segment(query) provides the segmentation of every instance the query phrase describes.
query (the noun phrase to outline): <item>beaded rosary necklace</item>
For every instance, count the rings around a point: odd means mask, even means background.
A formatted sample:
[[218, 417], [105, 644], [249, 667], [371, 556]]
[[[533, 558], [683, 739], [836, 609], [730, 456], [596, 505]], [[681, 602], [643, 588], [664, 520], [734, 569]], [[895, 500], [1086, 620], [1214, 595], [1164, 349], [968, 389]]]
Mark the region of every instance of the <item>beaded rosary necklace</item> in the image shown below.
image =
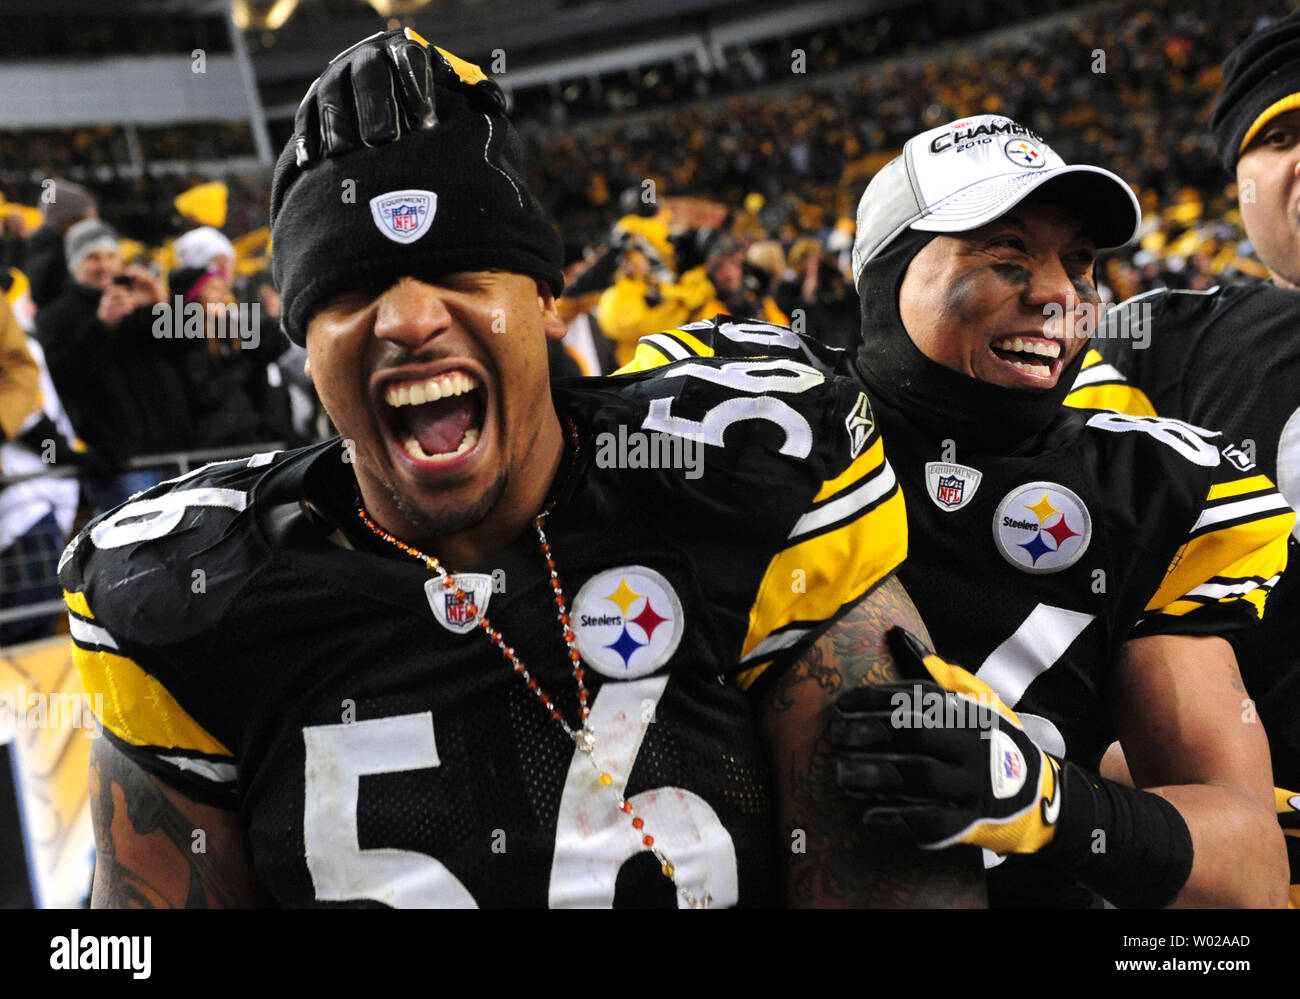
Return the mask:
[[[567, 720], [500, 632], [493, 628], [486, 615], [479, 616], [478, 607], [437, 558], [401, 541], [378, 526], [368, 514], [358, 496], [356, 503], [359, 518], [373, 534], [425, 565], [436, 574], [443, 588], [461, 602], [468, 602], [468, 613], [478, 618], [477, 625], [548, 712], [551, 719], [561, 727], [598, 773], [597, 782], [617, 796], [619, 811], [631, 817], [631, 824], [641, 837], [642, 845], [653, 853], [660, 864], [660, 872], [673, 883], [677, 891], [691, 908], [706, 908], [711, 896], [699, 897], [676, 881], [676, 868], [648, 830], [642, 817], [634, 815], [634, 807], [614, 786], [614, 777], [597, 763], [595, 757], [596, 733], [589, 724], [589, 694], [584, 682], [584, 671], [572, 628], [563, 588], [544, 529], [546, 520], [557, 503], [553, 499], [532, 521], [548, 573], [558, 620], [576, 684], [580, 719], [576, 730]], [[570, 471], [576, 466], [580, 445], [577, 429], [571, 420], [566, 420], [571, 448]]]

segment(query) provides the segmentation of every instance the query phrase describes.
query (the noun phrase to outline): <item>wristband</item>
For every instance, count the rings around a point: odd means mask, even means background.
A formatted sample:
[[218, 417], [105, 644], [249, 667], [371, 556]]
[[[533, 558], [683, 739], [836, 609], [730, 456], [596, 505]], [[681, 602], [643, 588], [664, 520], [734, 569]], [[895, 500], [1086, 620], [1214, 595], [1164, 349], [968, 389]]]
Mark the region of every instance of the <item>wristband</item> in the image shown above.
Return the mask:
[[1192, 869], [1193, 849], [1190, 832], [1180, 812], [1162, 796], [1105, 779], [1069, 762], [1061, 764], [1062, 790], [1062, 812], [1054, 839], [1037, 854], [1121, 908], [1161, 908], [1170, 904], [1185, 885]]

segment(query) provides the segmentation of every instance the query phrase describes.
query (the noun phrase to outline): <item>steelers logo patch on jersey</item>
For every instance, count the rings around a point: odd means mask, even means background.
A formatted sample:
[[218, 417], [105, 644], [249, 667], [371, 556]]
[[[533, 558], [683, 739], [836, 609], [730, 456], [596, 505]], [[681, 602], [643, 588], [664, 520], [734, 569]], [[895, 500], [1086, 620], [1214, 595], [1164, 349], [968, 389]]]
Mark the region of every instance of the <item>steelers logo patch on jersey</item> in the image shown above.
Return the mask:
[[677, 648], [684, 630], [684, 615], [680, 600], [668, 581], [658, 572], [643, 566], [625, 566], [599, 572], [584, 584], [573, 603], [571, 619], [577, 647], [585, 662], [606, 677], [622, 680], [634, 679], [650, 674], [667, 662]]
[[1012, 565], [1031, 573], [1051, 573], [1061, 571], [1074, 564], [1088, 548], [1092, 532], [1091, 517], [1086, 506], [1076, 493], [1056, 483], [1039, 481], [1014, 488], [1000, 503], [995, 514], [993, 528], [994, 540], [1000, 552]]
[[952, 511], [960, 509], [969, 503], [974, 496], [984, 474], [972, 467], [954, 463], [934, 462], [926, 462], [927, 495], [941, 510]]

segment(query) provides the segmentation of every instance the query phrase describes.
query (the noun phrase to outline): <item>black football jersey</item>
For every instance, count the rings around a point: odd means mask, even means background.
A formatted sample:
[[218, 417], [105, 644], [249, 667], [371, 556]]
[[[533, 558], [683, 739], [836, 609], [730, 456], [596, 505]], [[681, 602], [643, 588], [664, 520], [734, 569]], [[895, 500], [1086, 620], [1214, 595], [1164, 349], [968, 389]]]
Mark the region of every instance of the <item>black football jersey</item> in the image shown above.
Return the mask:
[[[727, 679], [794, 656], [897, 566], [907, 549], [903, 503], [859, 385], [789, 361], [692, 361], [631, 378], [582, 380], [555, 388], [557, 407], [578, 426], [582, 443], [545, 526], [584, 666], [597, 745], [591, 759], [580, 751], [481, 631], [467, 604], [439, 586], [425, 566], [370, 535], [358, 522], [349, 453], [339, 442], [216, 464], [162, 484], [88, 526], [68, 548], [61, 568], [78, 665], [88, 691], [103, 694], [106, 735], [134, 761], [192, 797], [239, 810], [261, 886], [282, 906], [646, 906], [682, 904], [642, 837], [652, 834], [682, 886], [718, 905], [772, 904], [777, 883], [775, 821], [749, 699]], [[531, 529], [486, 564], [449, 568], [575, 728], [579, 703], [538, 539]], [[646, 825], [639, 831], [619, 809], [624, 797]]]
[[[1235, 639], [1254, 628], [1286, 562], [1286, 543], [1295, 517], [1270, 480], [1224, 437], [1171, 419], [1063, 407], [1035, 454], [1024, 456], [946, 452], [944, 442], [920, 430], [902, 414], [876, 397], [872, 404], [907, 504], [910, 547], [899, 576], [924, 620], [939, 653], [983, 679], [1019, 716], [1027, 731], [1044, 750], [1095, 771], [1115, 735], [1105, 697], [1110, 668], [1125, 640], [1156, 634], [1213, 634]], [[646, 369], [685, 356], [795, 356], [826, 370], [852, 371], [851, 356], [767, 323], [700, 322], [642, 339], [629, 371]], [[1088, 899], [1031, 857], [1012, 857], [989, 882], [996, 904], [1087, 904]]]
[[[1109, 311], [1095, 338], [1096, 355], [1081, 373], [1066, 403], [1084, 406], [1103, 405], [1129, 413], [1157, 414], [1224, 431], [1270, 477], [1295, 509], [1300, 510], [1300, 294], [1269, 283], [1233, 284], [1201, 292], [1160, 289], [1128, 300]], [[1286, 572], [1269, 599], [1269, 612], [1256, 630], [1238, 643], [1238, 657], [1247, 689], [1255, 699], [1269, 738], [1276, 784], [1288, 790], [1279, 803], [1300, 793], [1300, 572]], [[1300, 886], [1300, 831], [1288, 832], [1294, 885]], [[1292, 534], [1291, 557], [1300, 556], [1300, 534]], [[1300, 889], [1293, 889], [1293, 902], [1300, 906]]]
[[[1280, 576], [1293, 515], [1271, 482], [1223, 437], [1173, 420], [1063, 408], [1033, 455], [954, 454], [880, 399], [872, 404], [906, 500], [910, 529], [909, 554], [899, 574], [942, 654], [980, 677], [1017, 711], [1043, 749], [1095, 770], [1113, 735], [1104, 698], [1108, 670], [1121, 644], [1131, 638], [1164, 633], [1233, 635], [1258, 621], [1265, 599]], [[786, 356], [829, 370], [851, 371], [850, 355], [771, 324], [709, 321], [643, 338], [629, 372], [692, 353], [707, 357]]]

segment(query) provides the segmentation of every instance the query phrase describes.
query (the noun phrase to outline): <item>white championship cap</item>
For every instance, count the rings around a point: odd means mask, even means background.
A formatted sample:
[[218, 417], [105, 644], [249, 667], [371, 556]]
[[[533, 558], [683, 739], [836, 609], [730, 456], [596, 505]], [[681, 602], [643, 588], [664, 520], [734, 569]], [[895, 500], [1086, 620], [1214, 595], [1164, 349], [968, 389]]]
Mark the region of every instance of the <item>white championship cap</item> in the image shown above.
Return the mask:
[[907, 228], [948, 234], [976, 229], [996, 219], [1045, 184], [1070, 176], [1083, 216], [1095, 222], [1099, 249], [1121, 246], [1133, 239], [1141, 222], [1140, 206], [1128, 185], [1113, 172], [1087, 165], [1068, 166], [1035, 132], [1002, 115], [982, 115], [959, 119], [908, 139], [900, 156], [892, 160], [871, 180], [859, 204], [852, 260], [855, 283], [860, 285], [864, 266]]

